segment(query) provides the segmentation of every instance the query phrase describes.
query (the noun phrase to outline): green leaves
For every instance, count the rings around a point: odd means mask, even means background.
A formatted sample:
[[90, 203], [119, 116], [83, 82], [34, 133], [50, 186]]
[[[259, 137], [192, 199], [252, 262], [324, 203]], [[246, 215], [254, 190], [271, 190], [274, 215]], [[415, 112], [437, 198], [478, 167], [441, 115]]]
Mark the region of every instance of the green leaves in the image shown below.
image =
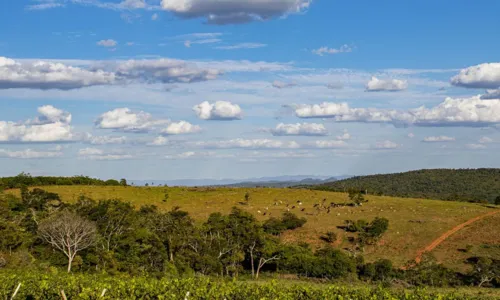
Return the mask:
[[[440, 299], [444, 300], [461, 299], [469, 299], [465, 296], [450, 294], [437, 294], [422, 289], [411, 291], [404, 291], [379, 288], [361, 288], [311, 284], [304, 283], [299, 285], [289, 285], [282, 282], [271, 281], [263, 284], [258, 284], [233, 280], [227, 281], [211, 278], [158, 279], [146, 277], [123, 278], [100, 275], [74, 275], [62, 274], [50, 275], [34, 272], [18, 272], [14, 273], [1, 271], [0, 276], [0, 299], [9, 299], [18, 284], [23, 283], [15, 299], [33, 298], [38, 299], [60, 299], [59, 292], [64, 290], [69, 299], [184, 299], [188, 291], [190, 300], [199, 299], [232, 299], [236, 300], [285, 299], [368, 299], [372, 300], [379, 299], [405, 299], [409, 300], [426, 299]], [[105, 296], [101, 297], [104, 289], [106, 289]]]

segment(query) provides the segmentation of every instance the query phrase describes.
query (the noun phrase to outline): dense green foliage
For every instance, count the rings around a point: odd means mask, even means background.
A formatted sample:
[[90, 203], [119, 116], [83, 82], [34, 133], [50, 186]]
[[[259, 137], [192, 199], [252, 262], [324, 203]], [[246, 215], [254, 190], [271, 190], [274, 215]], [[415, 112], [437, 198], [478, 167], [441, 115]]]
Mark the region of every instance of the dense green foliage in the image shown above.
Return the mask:
[[[411, 300], [426, 299], [458, 300], [467, 299], [488, 299], [477, 295], [470, 296], [453, 293], [441, 294], [420, 289], [406, 291], [377, 288], [366, 288], [344, 287], [329, 285], [313, 285], [305, 283], [298, 285], [284, 285], [274, 281], [263, 284], [232, 280], [228, 281], [206, 278], [191, 278], [179, 279], [165, 278], [159, 279], [147, 277], [124, 278], [98, 275], [45, 274], [37, 272], [0, 272], [0, 299], [9, 299], [19, 283], [22, 283], [15, 299], [61, 299], [60, 293], [61, 289], [69, 299], [215, 299], [252, 300], [269, 299], [291, 300], [300, 299], [378, 299], [382, 300], [403, 299]], [[100, 296], [106, 290], [103, 297]]]
[[120, 182], [116, 180], [112, 179], [104, 181], [100, 179], [96, 179], [84, 176], [62, 177], [34, 176], [26, 173], [22, 173], [18, 175], [13, 177], [4, 177], [0, 178], [0, 189], [20, 188], [24, 186], [38, 186], [61, 185], [99, 185], [101, 186], [106, 185], [110, 186], [127, 185], [126, 179], [122, 179]]
[[494, 203], [500, 196], [500, 169], [431, 169], [392, 174], [361, 176], [309, 187], [313, 189], [336, 191], [343, 192], [355, 190], [366, 192], [369, 194], [390, 196], [448, 200], [456, 201], [487, 202]]

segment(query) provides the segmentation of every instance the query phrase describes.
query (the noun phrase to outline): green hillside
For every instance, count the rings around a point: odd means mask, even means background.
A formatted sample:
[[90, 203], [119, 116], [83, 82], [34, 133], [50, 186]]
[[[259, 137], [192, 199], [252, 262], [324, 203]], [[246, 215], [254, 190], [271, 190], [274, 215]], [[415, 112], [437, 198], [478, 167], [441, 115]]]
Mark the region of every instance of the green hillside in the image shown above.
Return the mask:
[[369, 194], [390, 196], [447, 200], [457, 201], [478, 202], [483, 202], [487, 201], [493, 204], [500, 195], [500, 169], [431, 169], [427, 170], [421, 170], [402, 173], [364, 176], [360, 176], [338, 181], [308, 187], [313, 189], [344, 192], [352, 189], [365, 191]]

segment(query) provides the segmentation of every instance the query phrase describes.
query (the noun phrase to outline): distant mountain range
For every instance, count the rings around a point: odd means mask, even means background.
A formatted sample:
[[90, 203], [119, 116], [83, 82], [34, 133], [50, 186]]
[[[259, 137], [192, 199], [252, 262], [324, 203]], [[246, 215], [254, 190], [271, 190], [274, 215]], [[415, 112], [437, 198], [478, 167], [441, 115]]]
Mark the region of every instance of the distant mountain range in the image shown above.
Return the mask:
[[291, 176], [283, 176], [267, 177], [243, 179], [192, 179], [170, 180], [129, 180], [129, 183], [132, 183], [137, 186], [143, 186], [147, 184], [154, 186], [162, 185], [175, 186], [219, 186], [242, 187], [288, 187], [298, 185], [312, 185], [325, 183], [347, 178], [351, 176], [339, 176], [335, 177], [307, 175], [295, 175]]

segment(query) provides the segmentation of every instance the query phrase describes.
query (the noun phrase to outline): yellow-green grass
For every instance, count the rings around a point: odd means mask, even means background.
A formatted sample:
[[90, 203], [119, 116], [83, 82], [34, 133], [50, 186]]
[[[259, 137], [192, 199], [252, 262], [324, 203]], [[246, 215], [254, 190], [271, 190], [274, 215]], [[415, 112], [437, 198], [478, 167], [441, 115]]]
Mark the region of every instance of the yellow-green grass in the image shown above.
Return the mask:
[[480, 220], [466, 227], [453, 235], [431, 252], [439, 260], [446, 260], [451, 266], [464, 271], [470, 268], [462, 262], [469, 257], [476, 256], [482, 256], [500, 260], [500, 213]]
[[[120, 199], [131, 203], [137, 207], [154, 204], [164, 211], [178, 206], [187, 211], [198, 221], [203, 221], [213, 212], [229, 213], [232, 207], [236, 206], [252, 213], [261, 221], [266, 220], [270, 215], [278, 217], [287, 210], [285, 204], [288, 203], [292, 212], [301, 217], [306, 217], [308, 221], [304, 227], [284, 234], [281, 239], [286, 242], [307, 242], [316, 247], [323, 244], [319, 237], [328, 231], [336, 232], [340, 239], [334, 246], [345, 248], [350, 246], [345, 233], [336, 227], [342, 225], [346, 219], [356, 220], [363, 219], [370, 221], [376, 217], [386, 217], [390, 223], [389, 230], [378, 244], [365, 249], [364, 256], [369, 260], [384, 258], [392, 260], [396, 265], [400, 266], [415, 258], [417, 251], [425, 247], [449, 229], [474, 217], [484, 214], [492, 210], [482, 205], [459, 202], [389, 197], [367, 196], [368, 202], [361, 207], [343, 207], [331, 209], [330, 214], [325, 210], [316, 210], [313, 204], [321, 204], [324, 198], [327, 206], [332, 202], [338, 203], [349, 202], [347, 194], [322, 191], [313, 191], [301, 189], [241, 188], [136, 187], [78, 186], [47, 186], [42, 188], [48, 191], [58, 193], [65, 202], [75, 202], [81, 194], [97, 200], [104, 199]], [[438, 259], [447, 264], [456, 265], [456, 260], [447, 255], [440, 255]], [[489, 242], [500, 244], [500, 235], [496, 234]], [[250, 194], [249, 205], [242, 205], [246, 192]], [[471, 227], [472, 235], [478, 234], [482, 228]], [[170, 196], [164, 203], [165, 192]], [[17, 189], [8, 192], [19, 194]], [[444, 247], [446, 251], [458, 251]], [[297, 201], [301, 201], [303, 205], [298, 205]], [[482, 221], [488, 223], [489, 219]], [[296, 209], [291, 209], [294, 204]]]

